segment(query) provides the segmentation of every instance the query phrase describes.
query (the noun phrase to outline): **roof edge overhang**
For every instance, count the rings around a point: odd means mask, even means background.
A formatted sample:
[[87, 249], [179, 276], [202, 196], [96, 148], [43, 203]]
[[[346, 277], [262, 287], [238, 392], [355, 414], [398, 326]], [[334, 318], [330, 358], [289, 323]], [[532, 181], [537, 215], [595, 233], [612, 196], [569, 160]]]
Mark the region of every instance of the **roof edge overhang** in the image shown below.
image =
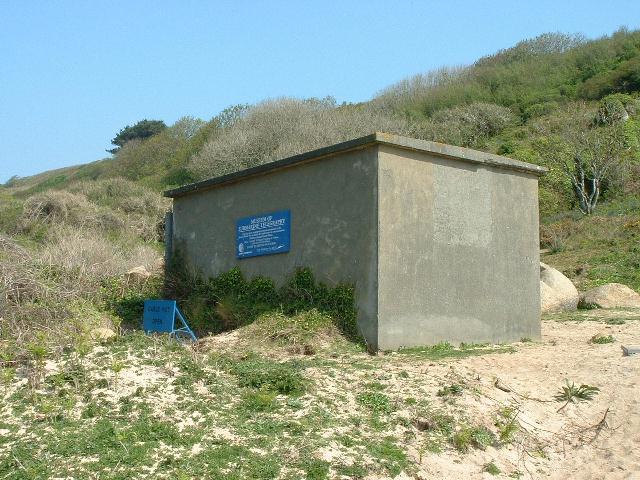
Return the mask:
[[250, 177], [261, 175], [297, 165], [314, 161], [340, 153], [366, 148], [372, 145], [387, 145], [402, 149], [416, 151], [466, 162], [541, 176], [547, 172], [547, 168], [497, 155], [461, 147], [380, 132], [372, 134], [300, 154], [247, 169], [189, 184], [163, 192], [165, 197], [174, 198], [209, 189], [226, 184], [238, 182]]

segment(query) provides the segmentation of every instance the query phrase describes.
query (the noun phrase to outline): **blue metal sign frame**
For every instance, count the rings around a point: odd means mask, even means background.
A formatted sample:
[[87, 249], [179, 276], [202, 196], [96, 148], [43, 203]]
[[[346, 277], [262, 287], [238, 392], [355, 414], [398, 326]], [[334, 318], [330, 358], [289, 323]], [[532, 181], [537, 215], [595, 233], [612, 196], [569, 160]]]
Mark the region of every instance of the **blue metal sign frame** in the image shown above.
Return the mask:
[[[185, 336], [189, 337], [195, 342], [196, 336], [189, 327], [185, 319], [178, 308], [175, 300], [145, 300], [144, 304], [143, 323], [143, 328], [146, 333], [153, 332], [160, 332], [169, 333], [172, 337]], [[176, 316], [182, 326], [176, 329]]]
[[290, 252], [290, 247], [291, 215], [290, 210], [284, 210], [241, 218], [237, 221], [236, 228], [236, 254], [238, 259], [251, 258], [251, 257]]

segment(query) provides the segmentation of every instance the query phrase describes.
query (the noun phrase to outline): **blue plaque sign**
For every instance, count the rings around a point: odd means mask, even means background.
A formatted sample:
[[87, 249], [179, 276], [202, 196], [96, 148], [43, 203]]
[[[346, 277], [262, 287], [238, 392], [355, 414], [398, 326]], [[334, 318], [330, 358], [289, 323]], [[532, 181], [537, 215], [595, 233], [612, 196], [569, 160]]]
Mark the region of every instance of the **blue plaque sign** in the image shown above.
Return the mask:
[[237, 221], [236, 236], [236, 254], [239, 259], [272, 254], [284, 253], [290, 251], [290, 209], [276, 212], [242, 218]]
[[[187, 324], [177, 305], [175, 300], [145, 300], [143, 314], [143, 328], [146, 333], [155, 332], [165, 332], [176, 337], [184, 335], [189, 337], [195, 341], [196, 337]], [[176, 328], [176, 317], [183, 327]]]
[[174, 320], [175, 316], [176, 302], [169, 300], [148, 300], [144, 302], [143, 327], [146, 332], [154, 331], [157, 332], [171, 332], [174, 327]]

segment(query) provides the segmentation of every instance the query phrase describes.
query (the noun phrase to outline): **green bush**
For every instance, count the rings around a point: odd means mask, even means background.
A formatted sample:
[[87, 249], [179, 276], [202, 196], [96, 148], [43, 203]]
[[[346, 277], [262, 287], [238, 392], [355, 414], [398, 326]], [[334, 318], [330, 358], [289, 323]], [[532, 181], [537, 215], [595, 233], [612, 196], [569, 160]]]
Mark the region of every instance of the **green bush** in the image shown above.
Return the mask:
[[387, 414], [393, 412], [393, 406], [392, 406], [388, 396], [380, 392], [368, 391], [360, 394], [356, 397], [357, 402], [375, 413], [380, 413]]
[[[258, 276], [248, 281], [237, 267], [208, 280], [175, 265], [185, 264], [177, 258], [168, 274], [166, 296], [178, 299], [180, 305], [196, 331], [217, 333], [252, 323], [262, 315], [267, 314], [294, 316], [314, 310], [331, 317], [335, 325], [344, 335], [353, 340], [359, 340], [356, 319], [356, 310], [353, 285], [341, 284], [331, 287], [316, 281], [310, 269], [302, 268], [296, 270], [290, 279], [278, 289], [272, 279]], [[323, 321], [323, 317], [317, 315], [312, 318], [300, 317], [300, 322]]]
[[141, 326], [144, 307], [144, 300], [152, 298], [157, 298], [161, 296], [162, 288], [162, 278], [159, 276], [152, 276], [146, 282], [129, 284], [124, 277], [111, 278], [103, 281], [100, 292], [104, 306], [107, 310], [112, 312], [122, 320], [122, 325], [129, 328], [138, 328]]
[[451, 440], [456, 449], [462, 452], [467, 452], [472, 447], [484, 450], [489, 446], [496, 443], [495, 435], [486, 428], [482, 426], [464, 426], [454, 433]]
[[596, 334], [590, 339], [590, 343], [595, 344], [606, 344], [613, 343], [615, 340], [613, 336], [612, 335], [608, 335]]
[[255, 356], [244, 360], [231, 364], [228, 369], [231, 373], [237, 377], [239, 386], [272, 392], [283, 395], [300, 396], [306, 391], [306, 382], [301, 373], [302, 368], [297, 362], [288, 362], [280, 363]]

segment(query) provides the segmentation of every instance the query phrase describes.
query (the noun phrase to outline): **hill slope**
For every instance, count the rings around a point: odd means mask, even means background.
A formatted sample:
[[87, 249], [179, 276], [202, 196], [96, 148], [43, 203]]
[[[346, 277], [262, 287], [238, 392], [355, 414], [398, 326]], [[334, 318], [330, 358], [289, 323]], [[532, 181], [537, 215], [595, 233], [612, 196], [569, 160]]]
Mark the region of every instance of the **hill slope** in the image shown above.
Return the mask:
[[[12, 181], [0, 189], [0, 256], [4, 317], [14, 322], [12, 326], [35, 332], [43, 330], [49, 321], [83, 317], [89, 308], [101, 322], [117, 322], [122, 297], [140, 298], [147, 290], [128, 291], [120, 276], [129, 268], [141, 263], [151, 271], [160, 264], [163, 214], [169, 206], [159, 193], [162, 189], [270, 161], [378, 130], [387, 131], [490, 151], [549, 167], [551, 172], [541, 180], [542, 247], [552, 249], [547, 261], [560, 267], [583, 288], [615, 280], [640, 290], [638, 246], [640, 206], [640, 122], [639, 85], [640, 32], [621, 30], [611, 36], [589, 41], [573, 36], [552, 33], [522, 42], [464, 68], [443, 69], [409, 78], [385, 89], [368, 103], [339, 105], [331, 98], [302, 100], [286, 98], [230, 107], [207, 122], [187, 116], [149, 138], [129, 141], [111, 158]], [[576, 165], [586, 168], [583, 185], [589, 195], [597, 172], [594, 167], [606, 160], [607, 174], [597, 181], [600, 202], [590, 218], [578, 213], [576, 189], [567, 173]], [[34, 325], [28, 322], [34, 318], [43, 320]]]

